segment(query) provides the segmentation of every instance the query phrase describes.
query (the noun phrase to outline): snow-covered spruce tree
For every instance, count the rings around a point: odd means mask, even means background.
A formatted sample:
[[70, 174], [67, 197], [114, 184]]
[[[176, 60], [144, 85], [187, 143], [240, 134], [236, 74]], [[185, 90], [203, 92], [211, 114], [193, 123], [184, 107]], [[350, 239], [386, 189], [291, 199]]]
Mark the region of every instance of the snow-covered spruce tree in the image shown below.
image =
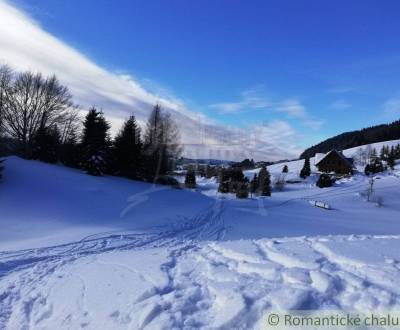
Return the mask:
[[212, 177], [217, 175], [217, 169], [216, 171], [215, 167], [211, 167], [210, 165], [207, 165], [205, 171], [205, 177], [209, 179], [212, 178]]
[[230, 177], [229, 173], [227, 169], [221, 168], [220, 173], [219, 171], [218, 179], [219, 183], [218, 192], [223, 193], [227, 193], [229, 192], [230, 184]]
[[140, 128], [137, 123], [135, 117], [131, 116], [128, 120], [125, 121], [122, 128], [115, 138], [114, 141], [112, 151], [112, 167], [115, 174], [134, 179], [142, 178], [143, 174], [143, 170], [142, 143], [140, 135]]
[[229, 176], [229, 191], [232, 193], [236, 193], [238, 188], [239, 183], [240, 183], [247, 180], [245, 177], [241, 168], [232, 168], [228, 170]]
[[366, 164], [365, 168], [364, 169], [364, 173], [367, 177], [368, 176], [372, 173], [371, 172], [370, 164]]
[[289, 170], [287, 165], [285, 164], [282, 170], [282, 173], [288, 173]]
[[303, 168], [301, 169], [300, 173], [300, 177], [304, 179], [311, 175], [310, 159], [308, 158], [306, 158], [304, 162]]
[[251, 199], [253, 196], [253, 194], [256, 194], [258, 190], [259, 184], [257, 174], [255, 173], [252, 180], [251, 180], [250, 184], [250, 188], [249, 191], [250, 189]]
[[60, 134], [58, 129], [56, 125], [52, 127], [40, 127], [36, 133], [33, 140], [32, 158], [45, 162], [51, 163], [55, 163], [59, 160], [60, 140]]
[[156, 180], [157, 177], [165, 175], [169, 170], [173, 170], [174, 163], [179, 157], [182, 151], [182, 147], [180, 143], [180, 136], [178, 128], [176, 124], [169, 114], [162, 111], [160, 105], [157, 104], [154, 108], [148, 120], [144, 136], [144, 145], [145, 167], [146, 170], [145, 175], [146, 180], [151, 181]]
[[385, 146], [383, 145], [380, 150], [379, 154], [379, 158], [382, 160], [386, 159], [385, 158]]
[[400, 144], [397, 144], [395, 148], [395, 159], [400, 159]]
[[97, 111], [97, 109], [93, 107], [89, 111], [85, 118], [83, 133], [81, 144], [81, 149], [83, 153], [83, 157], [82, 166], [86, 171], [90, 175], [100, 176], [104, 174], [107, 168], [107, 160], [108, 156], [107, 153], [109, 149], [109, 137], [108, 133], [110, 126], [108, 122], [105, 119], [102, 112]]
[[369, 163], [371, 164], [375, 162], [378, 158], [377, 152], [375, 148], [372, 148], [369, 156]]
[[261, 196], [271, 196], [271, 181], [270, 174], [265, 166], [263, 166], [260, 171], [259, 173], [258, 180], [258, 194]]
[[387, 160], [387, 165], [392, 169], [394, 169], [396, 156], [395, 154], [395, 150], [393, 146], [392, 146], [388, 155]]
[[236, 193], [236, 197], [241, 199], [244, 198], [248, 198], [249, 192], [249, 185], [248, 180], [244, 180], [242, 181], [237, 183]]
[[185, 187], [191, 189], [197, 188], [196, 187], [196, 180], [195, 171], [191, 169], [192, 170], [188, 170], [185, 177]]
[[369, 164], [367, 164], [364, 170], [365, 175], [368, 175], [377, 173], [382, 172], [384, 171], [384, 167], [381, 161], [377, 158], [374, 158], [376, 159]]

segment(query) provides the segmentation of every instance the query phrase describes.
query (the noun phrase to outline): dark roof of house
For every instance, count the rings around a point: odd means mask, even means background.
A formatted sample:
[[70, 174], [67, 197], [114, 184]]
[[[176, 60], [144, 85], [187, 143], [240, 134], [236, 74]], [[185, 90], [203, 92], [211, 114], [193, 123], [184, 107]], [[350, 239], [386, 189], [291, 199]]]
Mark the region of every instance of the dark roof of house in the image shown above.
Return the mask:
[[336, 154], [350, 166], [352, 167], [353, 165], [353, 159], [351, 158], [347, 158], [340, 152], [335, 149], [333, 149], [330, 151], [315, 164], [317, 167], [329, 154], [334, 153]]

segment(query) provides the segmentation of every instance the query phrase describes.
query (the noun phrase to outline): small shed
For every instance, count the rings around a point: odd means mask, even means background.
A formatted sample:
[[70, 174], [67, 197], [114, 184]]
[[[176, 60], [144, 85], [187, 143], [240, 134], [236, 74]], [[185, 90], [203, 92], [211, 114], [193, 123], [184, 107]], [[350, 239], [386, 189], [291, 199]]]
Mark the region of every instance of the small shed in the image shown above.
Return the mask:
[[340, 152], [334, 149], [329, 152], [315, 164], [319, 171], [327, 173], [334, 172], [337, 174], [352, 174], [353, 168], [352, 159], [346, 157]]

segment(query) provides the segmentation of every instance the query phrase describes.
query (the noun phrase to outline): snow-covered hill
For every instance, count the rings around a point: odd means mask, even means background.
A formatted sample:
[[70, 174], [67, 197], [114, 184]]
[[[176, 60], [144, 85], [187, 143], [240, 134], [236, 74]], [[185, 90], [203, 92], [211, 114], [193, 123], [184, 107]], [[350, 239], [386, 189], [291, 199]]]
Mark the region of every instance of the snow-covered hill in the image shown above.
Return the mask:
[[[0, 329], [187, 329], [264, 328], [263, 318], [269, 311], [277, 309], [330, 309], [362, 311], [380, 309], [398, 309], [400, 305], [399, 279], [400, 275], [400, 191], [399, 164], [395, 171], [383, 174], [376, 180], [375, 193], [380, 196], [381, 206], [365, 201], [363, 194], [369, 180], [361, 174], [339, 181], [331, 188], [320, 189], [315, 187], [313, 177], [304, 182], [287, 185], [282, 192], [275, 191], [270, 198], [239, 200], [217, 194], [214, 180], [201, 180], [197, 191], [179, 190], [113, 177], [90, 177], [77, 170], [9, 157], [0, 188]], [[331, 204], [331, 211], [310, 206], [310, 200], [319, 200]], [[295, 177], [294, 161], [288, 168]], [[281, 172], [281, 164], [276, 166], [276, 173]]]
[[[343, 154], [347, 157], [352, 158], [356, 157], [359, 150], [375, 149], [379, 155], [379, 152], [383, 146], [394, 147], [400, 144], [400, 139], [396, 140], [393, 140], [364, 145], [353, 148], [343, 150]], [[279, 163], [280, 164], [275, 164], [268, 166], [268, 170], [273, 174], [281, 173], [284, 165], [288, 165], [289, 171], [292, 175], [294, 174], [297, 178], [304, 164], [304, 159], [299, 160]], [[311, 157], [310, 162], [312, 171], [316, 172], [317, 168], [313, 165], [316, 164], [315, 157]], [[258, 173], [259, 169], [254, 170], [246, 171], [249, 178], [255, 173]]]

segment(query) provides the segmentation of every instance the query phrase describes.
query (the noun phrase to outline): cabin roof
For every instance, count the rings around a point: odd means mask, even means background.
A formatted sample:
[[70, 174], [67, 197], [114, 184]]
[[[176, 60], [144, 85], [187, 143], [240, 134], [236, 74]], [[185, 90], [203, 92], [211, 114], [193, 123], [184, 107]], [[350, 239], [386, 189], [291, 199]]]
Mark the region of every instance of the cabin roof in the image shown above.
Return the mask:
[[315, 165], [316, 166], [318, 166], [326, 157], [332, 153], [336, 154], [338, 156], [351, 167], [353, 166], [353, 160], [350, 158], [346, 158], [342, 153], [337, 151], [336, 149], [333, 149], [326, 154], [320, 159], [318, 161]]

